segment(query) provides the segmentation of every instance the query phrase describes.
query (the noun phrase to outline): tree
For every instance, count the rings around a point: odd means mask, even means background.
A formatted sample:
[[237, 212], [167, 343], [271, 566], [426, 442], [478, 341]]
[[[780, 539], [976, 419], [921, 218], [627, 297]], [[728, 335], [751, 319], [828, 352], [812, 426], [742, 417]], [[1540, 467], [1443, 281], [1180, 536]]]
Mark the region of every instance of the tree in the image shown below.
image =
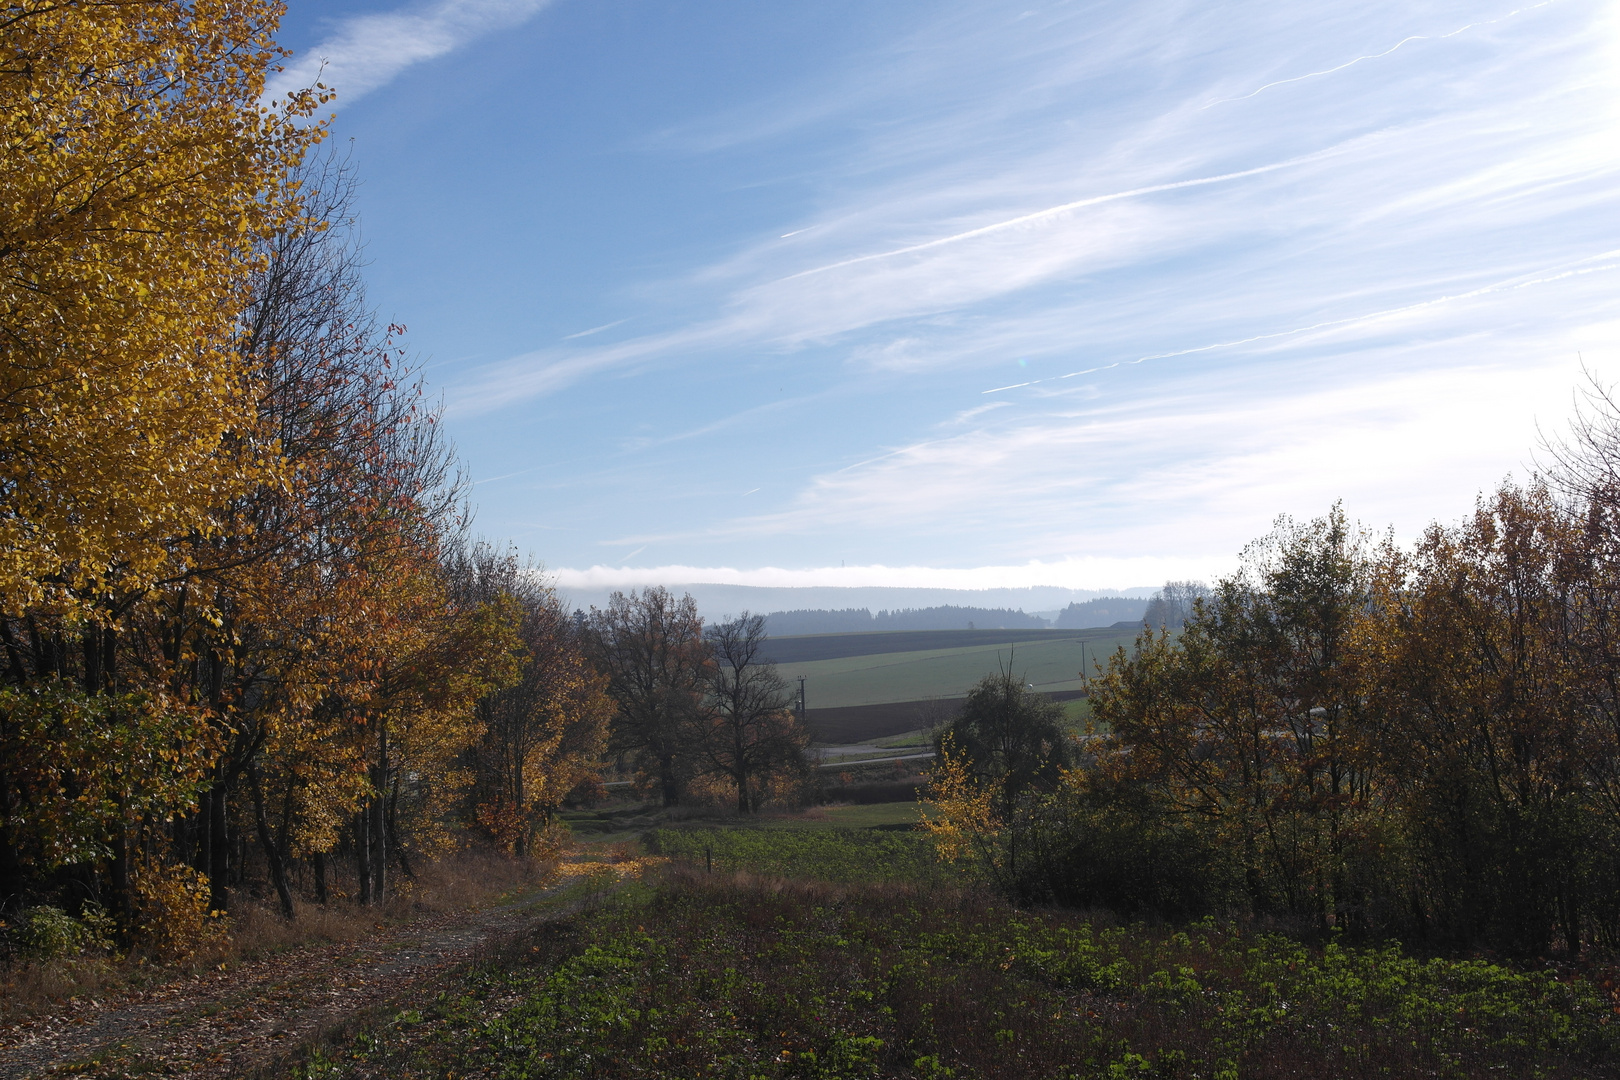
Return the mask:
[[1209, 595], [1209, 587], [1200, 581], [1170, 581], [1150, 599], [1143, 616], [1143, 622], [1150, 627], [1164, 627], [1170, 629], [1178, 629], [1187, 623], [1194, 615], [1198, 602]]
[[261, 260], [255, 245], [296, 214], [297, 194], [286, 173], [324, 129], [300, 122], [320, 101], [309, 92], [272, 107], [259, 104], [266, 71], [282, 53], [271, 40], [281, 8], [270, 0], [191, 4], [168, 0], [88, 4], [19, 0], [0, 12], [5, 44], [0, 66], [0, 324], [0, 611], [15, 615], [36, 604], [93, 604], [114, 580], [136, 588], [160, 575], [167, 561], [166, 538], [210, 529], [222, 498], [244, 490], [276, 467], [274, 450], [255, 431], [252, 388], [232, 344], [252, 272]]
[[537, 567], [522, 564], [513, 552], [502, 553], [482, 542], [459, 554], [454, 570], [458, 595], [489, 602], [508, 597], [519, 609], [517, 632], [523, 650], [516, 681], [482, 697], [475, 708], [483, 736], [471, 749], [473, 818], [502, 846], [524, 855], [536, 825], [546, 825], [571, 789], [597, 772], [614, 709], [604, 690], [604, 680], [585, 659], [579, 631], [554, 591], [543, 582]]
[[1116, 771], [1147, 786], [1169, 815], [1208, 823], [1240, 870], [1254, 909], [1287, 912], [1331, 924], [1347, 911], [1364, 912], [1366, 901], [1355, 866], [1364, 836], [1378, 818], [1368, 689], [1376, 674], [1375, 585], [1389, 560], [1335, 508], [1328, 516], [1303, 523], [1281, 517], [1270, 534], [1246, 547], [1240, 572], [1221, 582], [1177, 637], [1146, 631], [1130, 656], [1121, 649], [1093, 690], [1093, 712], [1112, 732], [1122, 756]]
[[[265, 0], [221, 5], [142, 0], [119, 3], [62, 3], [22, 0], [0, 11], [5, 47], [0, 66], [0, 422], [0, 614], [13, 700], [2, 710], [0, 738], [29, 740], [28, 723], [42, 720], [57, 753], [42, 756], [8, 745], [0, 759], [0, 802], [8, 822], [0, 839], [0, 869], [10, 885], [65, 861], [92, 895], [101, 892], [93, 869], [106, 867], [113, 905], [128, 921], [138, 867], [155, 865], [159, 826], [194, 799], [220, 746], [207, 704], [168, 680], [136, 678], [118, 640], [153, 585], [175, 570], [176, 537], [215, 535], [226, 502], [280, 477], [275, 441], [259, 427], [251, 368], [236, 350], [236, 329], [263, 254], [259, 244], [298, 214], [298, 188], [290, 172], [324, 129], [301, 122], [319, 103], [312, 92], [269, 107], [259, 102], [266, 72], [281, 54], [271, 39], [281, 7]], [[30, 841], [87, 819], [92, 808], [101, 834], [72, 850]]]
[[1586, 917], [1612, 918], [1612, 902], [1595, 902], [1587, 870], [1607, 862], [1613, 834], [1600, 827], [1604, 774], [1614, 767], [1614, 747], [1591, 738], [1601, 727], [1589, 705], [1603, 668], [1587, 666], [1580, 639], [1582, 615], [1576, 581], [1591, 580], [1581, 558], [1581, 521], [1563, 512], [1544, 485], [1503, 486], [1457, 528], [1432, 527], [1417, 547], [1386, 681], [1390, 731], [1389, 768], [1398, 779], [1416, 862], [1423, 870], [1411, 901], [1434, 937], [1465, 945], [1484, 943], [1525, 955], [1543, 951], [1557, 934], [1576, 952]]
[[630, 593], [614, 592], [605, 611], [593, 607], [589, 619], [589, 644], [592, 661], [607, 680], [607, 693], [616, 706], [610, 744], [618, 751], [632, 755], [641, 769], [656, 779], [664, 806], [678, 803], [702, 738], [702, 702], [710, 661], [701, 618], [690, 594], [677, 600], [661, 586]]
[[729, 778], [736, 788], [738, 813], [756, 812], [764, 794], [764, 783], [770, 776], [803, 773], [806, 767], [804, 752], [810, 737], [792, 708], [788, 685], [762, 653], [767, 640], [764, 616], [746, 613], [710, 628], [707, 635], [712, 657], [708, 675], [707, 705], [709, 728], [703, 749], [712, 767]]
[[1030, 690], [1022, 679], [1013, 675], [1011, 658], [1005, 668], [982, 678], [969, 690], [959, 715], [936, 739], [936, 750], [943, 758], [949, 745], [978, 784], [996, 792], [996, 810], [1005, 818], [1021, 797], [1028, 793], [1055, 790], [1063, 768], [1070, 764], [1072, 739], [1065, 727], [1063, 708], [1045, 695]]

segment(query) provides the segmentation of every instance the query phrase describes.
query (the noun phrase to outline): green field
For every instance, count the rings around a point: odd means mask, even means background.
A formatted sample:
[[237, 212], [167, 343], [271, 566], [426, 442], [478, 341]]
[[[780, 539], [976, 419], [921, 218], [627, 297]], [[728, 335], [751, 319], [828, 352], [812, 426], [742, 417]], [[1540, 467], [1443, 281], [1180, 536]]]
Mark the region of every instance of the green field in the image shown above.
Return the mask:
[[768, 658], [779, 665], [883, 653], [914, 652], [975, 646], [1004, 647], [1009, 644], [1065, 639], [1086, 640], [1113, 638], [1123, 633], [1134, 634], [1137, 628], [1133, 627], [1127, 631], [1108, 628], [1084, 629], [1023, 629], [888, 631], [787, 636], [771, 638], [766, 650]]
[[[927, 835], [909, 827], [898, 829], [804, 823], [810, 827], [683, 827], [649, 830], [643, 841], [650, 852], [714, 871], [744, 871], [788, 878], [800, 878], [842, 883], [909, 882], [923, 884], [963, 883], [963, 874], [938, 860], [933, 842]], [[850, 807], [853, 811], [868, 810], [868, 817], [884, 817], [889, 803], [868, 807]], [[914, 824], [916, 803], [910, 805]]]
[[798, 677], [805, 677], [806, 702], [810, 710], [960, 697], [979, 679], [1011, 664], [1012, 671], [1043, 692], [1080, 690], [1082, 661], [1105, 660], [1119, 645], [1129, 646], [1136, 635], [1122, 630], [1058, 639], [1041, 640], [847, 656], [779, 665], [779, 672], [795, 685]]

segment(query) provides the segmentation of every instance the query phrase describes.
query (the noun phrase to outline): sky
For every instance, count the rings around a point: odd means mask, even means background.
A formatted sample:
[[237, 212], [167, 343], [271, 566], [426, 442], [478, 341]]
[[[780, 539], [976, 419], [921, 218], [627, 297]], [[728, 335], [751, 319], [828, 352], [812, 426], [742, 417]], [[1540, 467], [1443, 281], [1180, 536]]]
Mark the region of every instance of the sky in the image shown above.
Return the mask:
[[279, 39], [294, 53], [270, 94], [322, 80], [337, 90], [333, 135], [358, 173], [369, 296], [383, 318], [402, 324], [473, 480], [478, 532], [534, 554], [565, 588], [707, 581], [762, 585], [1102, 588], [1217, 577], [1281, 514], [1314, 518], [1341, 500], [1351, 518], [1411, 540], [1431, 521], [1455, 521], [1507, 476], [1522, 479], [1566, 426], [1584, 373], [1620, 382], [1620, 4], [1591, 0], [987, 3], [948, 0], [783, 4], [601, 0], [291, 0]]

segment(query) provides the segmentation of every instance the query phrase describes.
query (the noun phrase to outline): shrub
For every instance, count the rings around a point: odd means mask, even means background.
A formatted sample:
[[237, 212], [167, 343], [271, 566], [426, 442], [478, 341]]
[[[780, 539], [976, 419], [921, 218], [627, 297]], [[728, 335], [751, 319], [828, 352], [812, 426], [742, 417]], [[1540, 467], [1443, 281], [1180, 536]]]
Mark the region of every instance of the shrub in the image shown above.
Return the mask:
[[224, 925], [210, 908], [207, 877], [190, 867], [154, 861], [142, 868], [134, 883], [140, 917], [132, 935], [142, 948], [160, 958], [171, 962], [188, 959], [203, 947], [224, 934]]
[[93, 950], [108, 950], [113, 947], [116, 929], [114, 921], [100, 906], [87, 905], [79, 918], [74, 918], [61, 909], [50, 905], [41, 905], [26, 909], [18, 916], [15, 937], [24, 950], [36, 959], [47, 960], [62, 958]]

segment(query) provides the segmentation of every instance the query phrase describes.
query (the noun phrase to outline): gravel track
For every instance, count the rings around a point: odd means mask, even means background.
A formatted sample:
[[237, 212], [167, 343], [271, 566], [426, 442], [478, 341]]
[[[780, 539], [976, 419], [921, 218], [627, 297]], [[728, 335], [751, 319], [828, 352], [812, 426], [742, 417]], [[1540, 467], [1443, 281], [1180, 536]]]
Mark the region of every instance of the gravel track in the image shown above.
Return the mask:
[[97, 1001], [73, 1001], [57, 1012], [0, 1029], [0, 1080], [40, 1077], [106, 1080], [128, 1076], [183, 1076], [207, 1080], [244, 1076], [331, 1030], [372, 1012], [400, 1006], [442, 982], [448, 974], [533, 925], [546, 892], [536, 891], [496, 908], [443, 914], [380, 930], [364, 940], [306, 945], [235, 967]]

